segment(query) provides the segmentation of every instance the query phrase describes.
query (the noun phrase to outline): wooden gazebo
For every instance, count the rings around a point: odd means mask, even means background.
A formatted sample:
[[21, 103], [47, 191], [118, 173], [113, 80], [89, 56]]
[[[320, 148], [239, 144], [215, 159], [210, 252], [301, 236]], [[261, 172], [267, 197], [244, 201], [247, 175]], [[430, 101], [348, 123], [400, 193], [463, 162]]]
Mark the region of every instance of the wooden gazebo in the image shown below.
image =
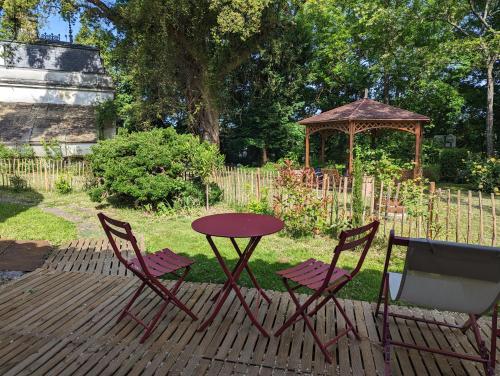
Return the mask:
[[379, 129], [390, 129], [407, 132], [415, 135], [415, 155], [414, 176], [420, 176], [420, 163], [423, 125], [431, 120], [428, 117], [369, 99], [365, 98], [351, 103], [319, 114], [299, 121], [300, 124], [306, 126], [305, 163], [308, 168], [310, 164], [310, 135], [317, 133], [321, 135], [320, 160], [324, 163], [325, 147], [325, 142], [327, 138], [337, 131], [346, 133], [349, 137], [349, 155], [348, 170], [349, 176], [352, 172], [354, 139], [357, 133]]

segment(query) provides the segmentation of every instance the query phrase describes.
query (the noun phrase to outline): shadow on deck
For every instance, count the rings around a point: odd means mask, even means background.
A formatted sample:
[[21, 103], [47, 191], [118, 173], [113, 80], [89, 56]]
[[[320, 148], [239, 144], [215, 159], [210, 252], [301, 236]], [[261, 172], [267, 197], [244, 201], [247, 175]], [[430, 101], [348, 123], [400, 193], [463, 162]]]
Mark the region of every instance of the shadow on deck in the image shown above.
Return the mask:
[[[176, 308], [169, 311], [144, 345], [138, 343], [143, 329], [131, 320], [124, 319], [117, 325], [115, 321], [126, 300], [138, 285], [137, 279], [131, 278], [113, 256], [106, 242], [85, 240], [75, 242], [52, 253], [43, 267], [18, 280], [0, 288], [0, 375], [109, 375], [298, 375], [368, 375], [383, 374], [383, 359], [380, 345], [381, 319], [374, 317], [372, 303], [347, 300], [340, 300], [363, 338], [359, 341], [346, 336], [330, 349], [334, 355], [334, 364], [325, 363], [309, 332], [305, 330], [303, 322], [298, 322], [279, 338], [264, 338], [246, 319], [241, 305], [231, 295], [213, 324], [205, 332], [195, 332], [199, 322], [194, 322]], [[471, 362], [396, 348], [392, 363], [394, 374], [413, 375], [481, 375], [483, 369]], [[426, 344], [468, 353], [474, 353], [474, 338], [451, 330], [421, 323], [417, 324], [398, 319], [392, 322], [391, 331], [393, 338], [420, 344]], [[202, 319], [213, 305], [210, 299], [221, 285], [202, 283], [184, 283], [178, 296]], [[269, 291], [272, 302], [269, 306], [261, 300], [258, 316], [268, 331], [278, 328], [293, 311], [293, 305], [287, 294]], [[332, 305], [328, 304], [315, 318], [316, 329], [326, 338], [330, 338], [345, 327], [342, 318]], [[140, 315], [150, 318], [161, 300], [151, 293], [144, 296], [137, 304]], [[464, 320], [457, 315], [411, 308], [418, 315], [452, 322]], [[244, 288], [247, 303], [255, 305], [256, 290]], [[484, 336], [489, 337], [489, 323], [480, 321]], [[408, 313], [410, 309], [394, 307], [395, 311]]]

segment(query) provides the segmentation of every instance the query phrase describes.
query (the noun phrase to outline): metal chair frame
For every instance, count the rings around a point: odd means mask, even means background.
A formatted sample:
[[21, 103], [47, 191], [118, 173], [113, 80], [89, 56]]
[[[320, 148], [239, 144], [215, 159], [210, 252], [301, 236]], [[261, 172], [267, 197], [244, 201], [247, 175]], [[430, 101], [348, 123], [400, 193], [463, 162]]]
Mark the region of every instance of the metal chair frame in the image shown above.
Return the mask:
[[[332, 357], [327, 348], [333, 345], [342, 337], [352, 331], [356, 338], [361, 339], [355, 326], [351, 321], [345, 311], [336, 298], [336, 294], [358, 274], [364, 262], [365, 258], [375, 236], [379, 225], [379, 221], [375, 221], [367, 225], [357, 228], [341, 232], [338, 245], [335, 247], [332, 260], [329, 266], [325, 264], [322, 266], [328, 268], [327, 273], [323, 276], [317, 277], [313, 280], [304, 280], [298, 283], [293, 287], [289, 284], [289, 280], [286, 276], [287, 271], [295, 270], [306, 263], [300, 264], [292, 268], [278, 272], [282, 277], [283, 282], [292, 300], [296, 307], [295, 313], [287, 319], [285, 323], [274, 333], [276, 337], [280, 336], [286, 329], [300, 320], [303, 319], [305, 323], [328, 363], [332, 363]], [[309, 318], [315, 315], [329, 300], [333, 301], [338, 310], [345, 320], [346, 328], [331, 339], [323, 343], [314, 329], [314, 327]], [[363, 245], [363, 249], [356, 267], [350, 272], [336, 268], [337, 263], [342, 252], [358, 247]], [[301, 305], [294, 291], [301, 287], [305, 287], [314, 290], [314, 293]], [[307, 313], [307, 309], [311, 306], [311, 304], [321, 297], [324, 297], [315, 307], [311, 312]], [[312, 281], [318, 287], [311, 288], [305, 284]], [[310, 261], [318, 262], [312, 258]], [[334, 274], [340, 274], [338, 278]], [[351, 241], [350, 238], [356, 238]], [[307, 267], [303, 269], [306, 271]]]
[[[391, 358], [391, 345], [433, 353], [445, 356], [483, 363], [484, 371], [486, 375], [491, 376], [495, 375], [496, 355], [496, 346], [497, 338], [500, 334], [497, 324], [498, 318], [498, 301], [493, 308], [492, 321], [492, 328], [490, 348], [488, 349], [484, 340], [481, 335], [477, 321], [480, 317], [477, 315], [469, 314], [469, 319], [462, 325], [451, 324], [435, 320], [429, 320], [417, 317], [390, 312], [389, 307], [389, 275], [388, 270], [393, 246], [401, 246], [408, 247], [410, 238], [395, 236], [394, 231], [391, 229], [388, 247], [378, 301], [376, 306], [375, 315], [378, 316], [380, 312], [380, 307], [383, 303], [383, 323], [382, 342], [385, 366], [385, 375], [391, 375], [391, 370], [390, 366]], [[458, 329], [463, 333], [470, 329], [472, 330], [476, 342], [479, 355], [472, 355], [434, 348], [425, 347], [398, 341], [393, 341], [390, 336], [389, 325], [389, 317], [393, 317], [446, 327], [453, 329]]]
[[[164, 274], [171, 274], [177, 277], [177, 280], [170, 290], [163, 284], [152, 274], [145, 259], [142, 254], [129, 223], [116, 220], [106, 216], [102, 213], [98, 213], [98, 217], [114, 252], [119, 261], [129, 270], [142, 281], [142, 282], [122, 311], [117, 320], [117, 324], [127, 315], [146, 329], [140, 340], [141, 345], [148, 338], [156, 327], [162, 315], [170, 302], [190, 316], [193, 320], [197, 320], [196, 315], [179, 300], [176, 295], [180, 286], [189, 272], [191, 263], [185, 266], [180, 266]], [[163, 301], [157, 312], [148, 324], [129, 311], [146, 286], [150, 287]], [[130, 243], [135, 254], [140, 268], [134, 267], [131, 261], [124, 258], [116, 242], [114, 237], [120, 238]], [[185, 269], [179, 276], [176, 272], [181, 269]]]

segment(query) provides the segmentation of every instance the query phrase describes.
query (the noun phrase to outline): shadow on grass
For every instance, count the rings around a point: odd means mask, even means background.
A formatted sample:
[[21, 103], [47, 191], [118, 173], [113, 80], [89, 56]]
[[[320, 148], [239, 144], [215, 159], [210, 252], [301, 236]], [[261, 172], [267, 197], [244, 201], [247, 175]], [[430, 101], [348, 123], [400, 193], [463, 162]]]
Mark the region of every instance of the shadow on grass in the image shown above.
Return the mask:
[[5, 188], [0, 188], [0, 223], [4, 222], [10, 218], [15, 216], [29, 209], [38, 205], [43, 199], [43, 195], [36, 191], [31, 189], [16, 190]]
[[[377, 300], [381, 281], [382, 273], [380, 270], [362, 268], [355, 278], [340, 290], [338, 297], [373, 302]], [[177, 253], [195, 261], [190, 273], [186, 279], [186, 281], [201, 283], [208, 283], [223, 284], [227, 279], [220, 265], [215, 257], [208, 257], [204, 254], [190, 254], [179, 252]], [[259, 259], [250, 259], [249, 266], [261, 287], [268, 290], [272, 290], [284, 292], [286, 290], [281, 278], [276, 272], [296, 265], [284, 262], [269, 263]], [[246, 287], [253, 287], [252, 283], [247, 272], [244, 269], [237, 284]], [[230, 259], [225, 259], [227, 266], [232, 270], [235, 266], [237, 261], [234, 257]], [[297, 290], [300, 293], [311, 294], [313, 291], [306, 288], [301, 288]]]

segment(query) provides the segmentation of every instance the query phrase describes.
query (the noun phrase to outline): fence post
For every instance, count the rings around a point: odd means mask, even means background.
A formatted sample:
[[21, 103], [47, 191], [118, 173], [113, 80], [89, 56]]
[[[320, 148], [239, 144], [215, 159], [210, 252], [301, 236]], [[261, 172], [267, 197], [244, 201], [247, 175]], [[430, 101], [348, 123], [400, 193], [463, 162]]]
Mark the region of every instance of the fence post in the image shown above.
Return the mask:
[[495, 205], [496, 201], [495, 194], [493, 193], [491, 193], [491, 197], [492, 213], [492, 227], [493, 225], [492, 232], [492, 246], [495, 246], [496, 244], [496, 235], [497, 237], [496, 230], [496, 210]]
[[426, 233], [427, 238], [432, 238], [433, 232], [432, 233], [433, 219], [434, 202], [435, 186], [435, 182], [431, 182], [430, 185], [429, 193], [428, 210], [427, 231], [427, 235]]

